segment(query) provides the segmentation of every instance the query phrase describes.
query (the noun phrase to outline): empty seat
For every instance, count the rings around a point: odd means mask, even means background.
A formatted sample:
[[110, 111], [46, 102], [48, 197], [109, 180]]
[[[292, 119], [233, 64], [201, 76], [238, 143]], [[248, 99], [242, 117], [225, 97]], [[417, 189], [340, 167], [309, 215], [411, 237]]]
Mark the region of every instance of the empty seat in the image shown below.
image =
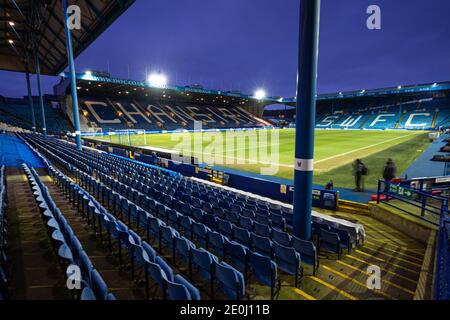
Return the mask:
[[206, 247], [207, 243], [207, 234], [208, 228], [203, 224], [194, 222], [192, 225], [192, 241], [195, 241], [199, 243], [202, 247]]
[[197, 288], [196, 288], [186, 280], [180, 275], [176, 275], [173, 282], [166, 280], [167, 298], [169, 300], [200, 300], [200, 294]]
[[253, 231], [253, 220], [250, 218], [241, 216], [239, 220], [239, 227], [245, 228], [246, 229], [250, 231]]
[[225, 240], [223, 236], [219, 233], [209, 230], [207, 234], [208, 242], [208, 247], [207, 249], [219, 257], [224, 257], [224, 250]]
[[267, 237], [270, 238], [271, 236], [271, 231], [269, 226], [268, 225], [264, 225], [257, 222], [254, 222], [254, 227], [253, 232], [258, 235], [263, 237]]
[[255, 278], [259, 283], [263, 285], [270, 286], [271, 290], [271, 299], [273, 300], [275, 296], [276, 292], [278, 292], [281, 284], [280, 280], [278, 279], [277, 268], [276, 263], [266, 256], [261, 255], [257, 253], [249, 251], [248, 258], [248, 269], [251, 275], [251, 278]]
[[244, 278], [243, 274], [235, 269], [231, 266], [224, 262], [215, 262], [215, 279], [218, 284], [218, 289], [223, 291], [228, 299], [235, 300], [239, 300], [243, 298], [245, 294], [245, 285]]
[[310, 241], [306, 241], [298, 238], [294, 236], [292, 236], [292, 245], [295, 250], [301, 254], [302, 262], [304, 262], [313, 266], [313, 275], [316, 275], [316, 272], [319, 267], [319, 260], [317, 257], [317, 251], [315, 245]]
[[356, 246], [356, 239], [351, 237], [348, 231], [343, 229], [335, 228], [331, 227], [331, 232], [337, 233], [339, 236], [341, 244], [347, 247], [348, 253], [350, 253], [353, 246]]
[[213, 296], [214, 290], [213, 286], [214, 268], [214, 262], [219, 261], [216, 257], [208, 252], [202, 248], [198, 249], [193, 247], [191, 250], [191, 259], [190, 278], [192, 282], [192, 277], [194, 272], [200, 276], [207, 283], [209, 283], [210, 289], [210, 295]]
[[221, 219], [217, 219], [218, 227], [219, 232], [226, 236], [230, 238], [232, 237], [232, 224], [228, 221], [223, 220]]
[[269, 238], [256, 235], [256, 234], [252, 233], [251, 236], [253, 249], [257, 252], [270, 258], [272, 257], [272, 246], [273, 246], [272, 242]]
[[225, 257], [229, 260], [231, 264], [244, 274], [246, 274], [247, 258], [247, 248], [240, 244], [236, 242], [228, 240], [225, 240]]
[[241, 228], [235, 226], [233, 229], [233, 240], [234, 240], [248, 247], [251, 247], [251, 238], [250, 233], [247, 229]]
[[273, 230], [272, 228], [272, 240], [284, 246], [289, 247], [292, 245], [292, 240], [291, 236], [287, 233], [283, 231], [278, 230], [274, 228]]
[[337, 253], [338, 257], [338, 259], [340, 259], [340, 255], [342, 251], [342, 248], [339, 236], [337, 233], [327, 231], [323, 229], [321, 229], [319, 236], [319, 246], [318, 250], [322, 249], [323, 248], [332, 252]]
[[299, 253], [295, 251], [295, 249], [291, 247], [286, 247], [278, 243], [274, 242], [273, 247], [273, 251], [274, 259], [280, 269], [285, 272], [291, 275], [294, 275], [295, 283], [295, 287], [297, 287], [299, 278], [302, 278], [303, 270], [301, 266], [301, 258]]

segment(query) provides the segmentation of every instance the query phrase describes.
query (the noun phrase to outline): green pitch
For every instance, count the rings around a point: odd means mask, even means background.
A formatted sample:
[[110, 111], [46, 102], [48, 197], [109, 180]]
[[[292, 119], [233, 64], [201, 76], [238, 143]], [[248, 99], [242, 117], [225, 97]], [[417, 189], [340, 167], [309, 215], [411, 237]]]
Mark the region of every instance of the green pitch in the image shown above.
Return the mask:
[[[223, 132], [156, 134], [121, 136], [102, 137], [97, 139], [128, 145], [155, 147], [163, 149], [173, 150], [184, 155], [192, 155], [202, 159], [206, 163], [268, 175], [292, 179], [294, 170], [295, 129], [284, 129], [282, 130], [271, 130]], [[367, 189], [376, 189], [377, 180], [381, 178], [382, 170], [387, 158], [392, 158], [398, 167], [398, 175], [405, 171], [408, 167], [430, 144], [427, 133], [422, 131], [383, 131], [317, 130], [315, 134], [315, 162], [314, 183], [323, 185], [333, 179], [335, 187], [354, 188], [354, 182], [351, 166], [352, 161], [360, 157], [370, 170], [365, 185]]]

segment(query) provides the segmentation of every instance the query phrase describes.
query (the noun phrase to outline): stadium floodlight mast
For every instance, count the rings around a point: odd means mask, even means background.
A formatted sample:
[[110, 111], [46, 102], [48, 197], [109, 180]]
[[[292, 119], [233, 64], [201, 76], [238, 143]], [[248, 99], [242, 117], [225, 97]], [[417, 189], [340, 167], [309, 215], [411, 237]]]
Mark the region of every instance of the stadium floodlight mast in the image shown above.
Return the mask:
[[167, 77], [163, 74], [160, 72], [156, 73], [153, 73], [148, 76], [147, 80], [148, 84], [154, 87], [160, 87], [158, 88], [164, 87], [167, 85], [168, 81]]
[[262, 100], [266, 98], [267, 95], [266, 94], [265, 90], [261, 89], [259, 89], [254, 92], [254, 98], [258, 100]]

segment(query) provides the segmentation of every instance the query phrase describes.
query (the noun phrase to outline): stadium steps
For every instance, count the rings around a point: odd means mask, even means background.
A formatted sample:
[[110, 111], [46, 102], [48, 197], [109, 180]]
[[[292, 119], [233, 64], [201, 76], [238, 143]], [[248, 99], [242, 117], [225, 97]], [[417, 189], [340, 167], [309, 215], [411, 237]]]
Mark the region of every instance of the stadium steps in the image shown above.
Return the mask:
[[[47, 187], [51, 195], [57, 206], [63, 213], [83, 247], [93, 264], [107, 284], [111, 292], [115, 295], [118, 300], [142, 300], [146, 299], [144, 287], [139, 287], [131, 278], [129, 270], [123, 270], [119, 265], [119, 259], [113, 256], [106, 246], [100, 242], [90, 226], [82, 219], [75, 208], [61, 191], [53, 182], [52, 178], [39, 170], [38, 172], [43, 182]], [[129, 260], [124, 253], [123, 260], [126, 264]]]
[[339, 211], [348, 213], [353, 214], [366, 215], [370, 215], [369, 206], [368, 204], [361, 203], [345, 200], [339, 200], [338, 205], [338, 209]]
[[66, 286], [66, 281], [50, 241], [38, 207], [33, 196], [32, 191], [25, 175], [21, 169], [10, 167], [7, 171], [7, 180], [8, 214], [10, 230], [9, 247], [12, 299], [17, 300], [65, 300], [71, 299], [70, 293]]
[[[425, 253], [425, 245], [414, 240], [397, 230], [369, 216], [357, 215], [341, 212], [335, 212], [332, 216], [363, 224], [366, 231], [366, 239], [364, 245], [355, 248], [349, 253], [345, 250], [340, 260], [323, 252], [319, 255], [321, 263], [318, 275], [314, 277], [309, 275], [304, 279], [300, 288], [313, 297], [319, 299], [357, 299], [369, 300], [373, 299], [398, 300], [408, 300], [413, 299], [416, 289]], [[381, 290], [374, 290], [368, 289], [366, 284], [368, 279], [370, 266], [378, 266], [381, 271]]]

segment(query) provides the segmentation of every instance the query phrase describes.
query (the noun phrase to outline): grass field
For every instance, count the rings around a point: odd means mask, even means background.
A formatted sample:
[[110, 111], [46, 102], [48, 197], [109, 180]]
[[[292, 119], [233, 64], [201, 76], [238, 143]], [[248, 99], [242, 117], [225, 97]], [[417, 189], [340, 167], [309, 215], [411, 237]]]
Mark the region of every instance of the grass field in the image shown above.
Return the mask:
[[[129, 141], [127, 136], [96, 137], [102, 140], [129, 145], [154, 147], [173, 150], [185, 155], [192, 155], [198, 157], [206, 163], [290, 179], [293, 178], [294, 166], [295, 128], [294, 129], [271, 130], [224, 132], [184, 133], [161, 134], [131, 135]], [[314, 183], [324, 185], [330, 180], [334, 181], [335, 187], [354, 188], [351, 164], [355, 158], [362, 158], [369, 169], [369, 174], [366, 178], [365, 186], [369, 189], [375, 189], [378, 179], [381, 175], [384, 164], [387, 158], [392, 158], [398, 167], [398, 175], [405, 171], [409, 166], [430, 144], [426, 132], [406, 131], [383, 131], [317, 130], [315, 134], [315, 160]]]

